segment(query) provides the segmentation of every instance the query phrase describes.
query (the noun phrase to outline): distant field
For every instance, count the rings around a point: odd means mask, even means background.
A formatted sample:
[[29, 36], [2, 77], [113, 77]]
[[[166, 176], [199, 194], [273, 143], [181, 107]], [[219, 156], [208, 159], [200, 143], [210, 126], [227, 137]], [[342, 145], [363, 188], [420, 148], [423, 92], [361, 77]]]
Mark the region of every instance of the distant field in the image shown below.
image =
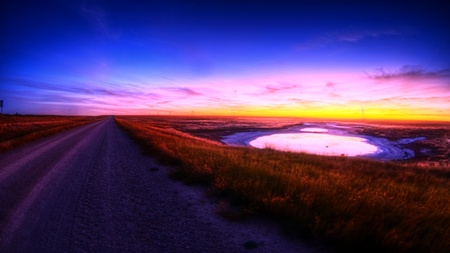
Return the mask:
[[[306, 119], [307, 124], [328, 124], [345, 126], [345, 128], [350, 134], [374, 136], [374, 137], [383, 138], [393, 141], [403, 138], [420, 137], [425, 137], [425, 139], [406, 144], [402, 144], [402, 147], [407, 148], [414, 151], [415, 157], [402, 161], [406, 162], [419, 164], [426, 166], [438, 164], [443, 165], [450, 165], [450, 124], [443, 122], [392, 122], [370, 121], [359, 122], [353, 121], [334, 122], [334, 123], [319, 121], [312, 119]], [[149, 117], [153, 125], [161, 127], [170, 127], [180, 131], [185, 132], [198, 137], [221, 142], [224, 136], [239, 132], [249, 132], [286, 129], [293, 126], [301, 124], [303, 120], [296, 118], [280, 118], [236, 117], [188, 117], [178, 116], [174, 117], [166, 116]]]
[[0, 115], [0, 153], [30, 142], [71, 128], [85, 124], [102, 119], [103, 117], [73, 116], [27, 116], [5, 115]]
[[[229, 217], [237, 217], [259, 212], [267, 214], [282, 222], [294, 233], [318, 238], [346, 251], [421, 252], [446, 252], [450, 246], [450, 168], [435, 162], [432, 166], [427, 163], [411, 162], [383, 162], [365, 159], [342, 157], [328, 157], [245, 147], [233, 147], [224, 145], [219, 142], [198, 137], [203, 134], [196, 132], [195, 125], [204, 124], [213, 128], [211, 121], [188, 119], [184, 118], [134, 117], [116, 117], [116, 121], [124, 129], [151, 155], [159, 158], [160, 162], [172, 165], [175, 169], [173, 175], [186, 181], [208, 184], [219, 196], [227, 196], [229, 203], [220, 207], [218, 212]], [[238, 128], [251, 129], [253, 123], [243, 121]], [[176, 129], [183, 129], [183, 125], [191, 133], [196, 133], [197, 137]], [[225, 135], [229, 128], [216, 126]], [[222, 119], [216, 121], [223, 126], [227, 121]], [[284, 122], [278, 122], [276, 127], [283, 127]], [[216, 131], [212, 136], [218, 136]], [[275, 126], [265, 125], [269, 128]]]

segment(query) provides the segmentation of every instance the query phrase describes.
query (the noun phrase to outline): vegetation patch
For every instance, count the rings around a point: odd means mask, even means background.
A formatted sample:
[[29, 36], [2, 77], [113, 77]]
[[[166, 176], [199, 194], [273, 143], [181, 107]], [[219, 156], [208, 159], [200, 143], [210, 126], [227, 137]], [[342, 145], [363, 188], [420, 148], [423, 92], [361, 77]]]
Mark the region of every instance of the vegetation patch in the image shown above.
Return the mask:
[[198, 182], [210, 185], [216, 191], [237, 196], [249, 209], [263, 212], [289, 224], [290, 228], [324, 240], [340, 249], [348, 251], [421, 252], [446, 252], [450, 247], [450, 167], [431, 167], [344, 157], [333, 157], [274, 151], [270, 149], [259, 149], [227, 146], [189, 135], [166, 126], [162, 127], [155, 126], [150, 118], [140, 117], [116, 117], [117, 123], [124, 129], [151, 155], [157, 157], [160, 161], [175, 167], [177, 176], [191, 182]]
[[31, 116], [9, 115], [0, 115], [0, 152], [4, 152], [30, 142], [68, 129], [103, 119], [104, 117], [73, 116]]

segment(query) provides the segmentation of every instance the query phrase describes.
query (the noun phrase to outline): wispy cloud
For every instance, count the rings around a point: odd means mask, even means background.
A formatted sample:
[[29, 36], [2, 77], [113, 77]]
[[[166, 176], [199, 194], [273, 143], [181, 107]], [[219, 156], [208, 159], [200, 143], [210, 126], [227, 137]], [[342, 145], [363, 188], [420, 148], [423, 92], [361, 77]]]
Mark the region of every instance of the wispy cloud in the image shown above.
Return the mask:
[[385, 80], [401, 78], [450, 78], [450, 68], [447, 68], [435, 71], [430, 71], [418, 66], [406, 65], [395, 71], [391, 71], [380, 68], [377, 69], [375, 74], [366, 73], [367, 77], [371, 79], [378, 80]]
[[9, 84], [4, 86], [2, 92], [12, 99], [21, 98], [22, 103], [34, 103], [37, 105], [43, 104], [57, 106], [57, 104], [76, 108], [79, 107], [95, 107], [105, 108], [105, 106], [109, 109], [116, 108], [125, 108], [131, 105], [135, 105], [139, 107], [144, 101], [160, 99], [159, 95], [155, 93], [149, 92], [144, 89], [137, 89], [132, 86], [114, 84], [96, 83], [69, 83], [63, 84], [34, 80], [30, 80], [23, 78], [1, 78], [0, 82]]
[[294, 84], [287, 82], [281, 82], [277, 84], [272, 84], [264, 86], [264, 90], [259, 94], [261, 95], [272, 94], [295, 89], [299, 88], [300, 86], [296, 84]]
[[438, 118], [440, 114], [450, 119], [448, 111], [450, 107], [450, 69], [432, 71], [417, 67], [405, 66], [395, 71], [378, 70], [373, 74], [360, 75], [362, 73], [344, 74], [340, 72], [335, 75], [319, 73], [303, 75], [299, 74], [257, 77], [249, 79], [221, 80], [223, 79], [199, 81], [194, 83], [187, 82], [179, 86], [161, 86], [157, 84], [135, 82], [131, 83], [108, 82], [86, 83], [67, 83], [63, 84], [17, 78], [0, 79], [6, 86], [0, 86], [0, 92], [9, 98], [14, 100], [17, 105], [14, 111], [21, 111], [19, 103], [40, 106], [43, 110], [55, 113], [86, 111], [93, 113], [126, 113], [131, 114], [172, 113], [211, 112], [228, 113], [232, 111], [242, 113], [285, 115], [293, 114], [314, 116], [321, 112], [325, 112], [332, 116], [339, 114], [359, 117], [362, 107], [367, 118], [373, 115], [395, 115], [401, 118], [403, 114], [418, 115], [426, 111]]
[[353, 31], [349, 31], [335, 34], [334, 36], [336, 40], [344, 42], [349, 42], [351, 43], [359, 41], [366, 38], [376, 38], [381, 37], [398, 36], [408, 34], [411, 32], [406, 30], [392, 29], [382, 29], [384, 30]]
[[86, 19], [86, 20], [103, 34], [107, 36], [115, 39], [119, 38], [121, 34], [118, 30], [113, 28], [110, 23], [110, 19], [108, 18], [108, 14], [105, 9], [95, 6], [86, 4], [82, 4], [79, 8], [79, 11], [82, 17]]
[[327, 47], [336, 43], [355, 43], [360, 41], [364, 39], [376, 38], [401, 36], [406, 35], [413, 34], [412, 29], [406, 28], [385, 28], [387, 29], [369, 30], [352, 30], [333, 32], [328, 33], [318, 37], [313, 38], [297, 45], [295, 49], [299, 51], [308, 50]]
[[336, 84], [332, 82], [327, 82], [326, 85], [326, 87], [333, 88], [334, 88]]
[[194, 96], [198, 96], [203, 95], [203, 94], [192, 89], [187, 87], [164, 87], [162, 89], [176, 93], [183, 94], [181, 95]]
[[64, 84], [50, 82], [35, 80], [31, 80], [24, 78], [1, 78], [0, 82], [12, 84], [17, 88], [24, 87], [28, 89], [32, 89], [40, 93], [47, 93], [70, 94], [76, 96], [85, 96], [108, 97], [110, 96], [115, 97], [139, 98], [146, 97], [154, 97], [158, 94], [142, 90], [132, 86], [122, 84], [100, 83], [87, 83], [73, 82], [75, 83], [68, 82]]

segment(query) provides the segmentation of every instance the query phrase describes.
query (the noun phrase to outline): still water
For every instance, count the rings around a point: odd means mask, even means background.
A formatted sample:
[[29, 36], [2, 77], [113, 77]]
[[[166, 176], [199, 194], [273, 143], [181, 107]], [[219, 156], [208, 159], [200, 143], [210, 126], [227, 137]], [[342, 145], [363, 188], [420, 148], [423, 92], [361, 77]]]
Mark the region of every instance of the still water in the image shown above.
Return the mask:
[[272, 148], [276, 150], [298, 152], [302, 152], [323, 155], [336, 155], [355, 156], [372, 154], [378, 151], [377, 146], [367, 143], [367, 139], [359, 137], [338, 135], [328, 134], [319, 132], [327, 132], [316, 128], [314, 129], [309, 129], [301, 133], [287, 133], [267, 135], [259, 137], [249, 142], [251, 146], [259, 148]]

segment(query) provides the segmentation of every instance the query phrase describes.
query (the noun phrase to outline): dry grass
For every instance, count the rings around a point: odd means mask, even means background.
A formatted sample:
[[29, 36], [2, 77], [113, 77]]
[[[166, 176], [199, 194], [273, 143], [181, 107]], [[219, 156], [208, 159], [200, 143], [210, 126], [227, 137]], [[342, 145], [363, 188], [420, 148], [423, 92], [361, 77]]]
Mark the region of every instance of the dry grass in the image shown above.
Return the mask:
[[248, 212], [257, 211], [264, 212], [289, 225], [293, 230], [320, 238], [346, 251], [354, 251], [437, 252], [446, 252], [450, 247], [450, 170], [444, 167], [425, 168], [417, 166], [342, 157], [329, 157], [245, 148], [230, 147], [194, 137], [167, 127], [161, 128], [152, 126], [152, 122], [145, 118], [133, 117], [117, 117], [116, 121], [148, 152], [157, 157], [163, 162], [169, 163], [177, 168], [176, 175], [188, 181], [207, 183], [217, 191], [239, 198], [246, 206]]
[[64, 130], [102, 119], [103, 117], [72, 116], [20, 116], [0, 115], [0, 153], [41, 138], [60, 132]]

